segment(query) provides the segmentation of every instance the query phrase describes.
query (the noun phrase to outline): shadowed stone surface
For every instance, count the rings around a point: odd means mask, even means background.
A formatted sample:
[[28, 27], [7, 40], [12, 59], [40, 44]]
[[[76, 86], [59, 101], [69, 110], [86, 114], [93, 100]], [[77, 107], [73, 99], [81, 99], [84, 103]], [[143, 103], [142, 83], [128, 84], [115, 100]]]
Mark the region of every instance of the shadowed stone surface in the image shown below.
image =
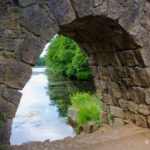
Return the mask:
[[[11, 125], [11, 121], [15, 114], [21, 95], [18, 91], [22, 89], [30, 77], [31, 73], [31, 66], [34, 66], [36, 61], [43, 49], [45, 44], [57, 34], [62, 34], [75, 40], [79, 45], [83, 51], [88, 57], [88, 61], [94, 77], [95, 85], [101, 101], [102, 111], [100, 115], [101, 117], [101, 123], [109, 123], [113, 126], [118, 126], [133, 123], [142, 127], [150, 127], [150, 114], [149, 110], [150, 104], [150, 58], [150, 47], [149, 43], [150, 37], [150, 2], [147, 0], [138, 0], [134, 1], [128, 0], [124, 1], [116, 0], [86, 0], [82, 1], [74, 0], [25, 0], [5, 0], [7, 1], [0, 0], [0, 113], [5, 119], [4, 126], [0, 128], [0, 144], [6, 144], [9, 140]], [[109, 120], [112, 115], [113, 121]]]

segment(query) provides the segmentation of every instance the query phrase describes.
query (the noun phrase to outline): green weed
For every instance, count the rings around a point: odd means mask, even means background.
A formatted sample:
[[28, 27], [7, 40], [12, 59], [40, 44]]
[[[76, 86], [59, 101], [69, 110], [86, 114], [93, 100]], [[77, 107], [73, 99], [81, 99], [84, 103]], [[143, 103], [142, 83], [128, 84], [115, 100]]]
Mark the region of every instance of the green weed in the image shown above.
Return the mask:
[[72, 95], [71, 94], [70, 100], [71, 98], [71, 103], [72, 103], [71, 107], [74, 108], [78, 109], [79, 111], [77, 123], [80, 124], [88, 124], [86, 123], [90, 121], [94, 121], [97, 122], [99, 125], [100, 120], [100, 116], [99, 118], [100, 112], [100, 102], [99, 98], [97, 94], [92, 95], [89, 93], [84, 92], [82, 93], [76, 93]]

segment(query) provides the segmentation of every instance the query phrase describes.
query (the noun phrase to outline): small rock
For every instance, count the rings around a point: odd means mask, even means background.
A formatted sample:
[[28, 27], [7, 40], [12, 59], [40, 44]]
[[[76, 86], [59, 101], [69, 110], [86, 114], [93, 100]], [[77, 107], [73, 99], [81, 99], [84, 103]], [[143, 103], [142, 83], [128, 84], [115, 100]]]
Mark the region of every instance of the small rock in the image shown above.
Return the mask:
[[76, 126], [74, 125], [77, 124], [77, 118], [78, 120], [77, 116], [78, 117], [79, 110], [74, 108], [69, 108], [68, 111], [68, 118], [69, 122], [72, 126]]
[[80, 129], [79, 127], [80, 132], [91, 133], [97, 131], [99, 128], [98, 124], [96, 122], [92, 121], [89, 122], [85, 125], [80, 125]]

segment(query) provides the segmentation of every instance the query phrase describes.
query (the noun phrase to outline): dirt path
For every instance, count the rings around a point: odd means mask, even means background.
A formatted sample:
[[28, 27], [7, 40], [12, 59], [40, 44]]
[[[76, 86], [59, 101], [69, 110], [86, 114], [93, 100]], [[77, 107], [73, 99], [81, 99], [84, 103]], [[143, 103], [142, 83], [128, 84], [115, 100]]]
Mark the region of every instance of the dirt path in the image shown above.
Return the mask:
[[35, 142], [29, 143], [19, 146], [12, 146], [13, 150], [150, 150], [150, 130], [137, 127], [133, 126], [125, 126], [127, 127], [122, 127], [114, 129], [113, 129], [106, 127], [101, 128], [100, 130], [94, 133], [90, 134], [84, 134], [77, 136], [74, 138], [65, 138], [64, 140], [51, 142], [50, 141], [40, 142]]

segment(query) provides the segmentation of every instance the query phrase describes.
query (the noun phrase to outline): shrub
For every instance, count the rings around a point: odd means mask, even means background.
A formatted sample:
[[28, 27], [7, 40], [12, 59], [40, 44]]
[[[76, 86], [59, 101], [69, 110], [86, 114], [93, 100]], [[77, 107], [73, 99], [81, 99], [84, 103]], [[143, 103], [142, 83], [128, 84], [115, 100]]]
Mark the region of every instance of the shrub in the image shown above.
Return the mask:
[[85, 79], [89, 79], [92, 78], [92, 77], [88, 64], [87, 58], [82, 52], [79, 47], [72, 39], [59, 35], [51, 41], [51, 43], [48, 49], [48, 52], [46, 60], [47, 65], [50, 70], [51, 68], [53, 72], [57, 75], [61, 75], [66, 76], [69, 78]]
[[71, 108], [74, 108], [79, 110], [78, 118], [78, 122], [76, 123], [81, 124], [85, 124], [89, 121], [96, 121], [99, 125], [100, 119], [99, 117], [100, 113], [100, 101], [98, 95], [96, 94], [90, 95], [92, 94], [88, 93], [82, 92], [84, 93], [76, 93], [70, 96], [71, 102]]

